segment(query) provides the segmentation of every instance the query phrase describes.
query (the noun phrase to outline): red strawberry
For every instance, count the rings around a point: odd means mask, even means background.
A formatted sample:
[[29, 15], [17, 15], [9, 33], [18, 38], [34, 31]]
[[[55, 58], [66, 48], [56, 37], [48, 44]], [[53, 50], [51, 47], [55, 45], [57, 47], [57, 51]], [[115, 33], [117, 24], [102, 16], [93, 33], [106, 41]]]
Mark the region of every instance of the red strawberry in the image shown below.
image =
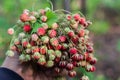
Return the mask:
[[20, 20], [23, 22], [26, 22], [30, 20], [29, 17], [29, 15], [25, 13], [24, 13], [20, 16]]
[[61, 58], [60, 57], [56, 57], [55, 60], [56, 64], [57, 63], [59, 62]]
[[78, 36], [81, 37], [83, 37], [85, 34], [85, 30], [84, 29], [80, 29], [78, 32]]
[[32, 28], [31, 27], [30, 25], [26, 24], [25, 26], [24, 24], [23, 30], [26, 32], [30, 32]]
[[26, 41], [24, 41], [23, 43], [22, 41], [22, 46], [24, 47], [28, 47], [27, 46], [29, 43]]
[[61, 68], [65, 68], [67, 64], [67, 62], [65, 61], [61, 61], [60, 60], [59, 65]]
[[92, 65], [96, 63], [97, 61], [97, 59], [96, 58], [92, 58], [90, 61], [91, 66]]
[[78, 54], [74, 54], [72, 57], [72, 60], [79, 61], [83, 60], [84, 57], [82, 55]]
[[70, 54], [76, 54], [77, 53], [77, 49], [75, 48], [70, 48], [69, 51]]
[[56, 46], [58, 46], [59, 43], [57, 38], [54, 38], [50, 39], [50, 41], [51, 45]]
[[45, 35], [46, 31], [44, 28], [38, 28], [38, 31], [37, 32], [39, 36], [44, 35]]
[[48, 21], [47, 20], [47, 16], [41, 16], [41, 20], [44, 22]]
[[79, 14], [75, 14], [74, 17], [74, 18], [77, 22], [80, 18], [80, 15]]
[[48, 33], [48, 34], [51, 38], [56, 36], [57, 34], [57, 32], [56, 31], [52, 29], [53, 30], [49, 30]]
[[69, 37], [73, 37], [75, 35], [73, 31], [69, 31], [68, 34]]
[[57, 67], [55, 68], [54, 69], [56, 73], [60, 73], [60, 68]]
[[96, 69], [95, 65], [94, 67], [93, 65], [90, 69], [91, 72], [94, 72]]
[[35, 44], [36, 46], [35, 41], [32, 41], [30, 42], [31, 46], [35, 46]]
[[37, 47], [33, 47], [32, 52], [33, 53], [41, 51], [39, 50], [41, 49]]
[[68, 14], [66, 17], [68, 21], [69, 19], [69, 22], [72, 18], [72, 16]]
[[77, 44], [79, 40], [78, 36], [75, 36], [71, 38], [72, 42], [75, 44]]
[[62, 47], [62, 45], [58, 44], [58, 46], [55, 46], [55, 50], [60, 50]]
[[77, 66], [77, 62], [75, 61], [73, 61], [72, 64], [76, 67]]
[[94, 50], [92, 46], [88, 46], [87, 49], [88, 54], [89, 53], [93, 53]]
[[59, 39], [60, 42], [65, 42], [66, 40], [66, 36], [60, 36]]
[[71, 70], [75, 67], [74, 66], [72, 63], [68, 63], [66, 67], [68, 71], [69, 70]]
[[40, 49], [40, 53], [44, 55], [45, 54], [47, 53], [47, 47], [46, 46], [42, 46]]
[[79, 23], [83, 25], [84, 25], [85, 21], [86, 22], [85, 18], [81, 17], [79, 20]]
[[76, 71], [69, 71], [68, 74], [70, 77], [75, 77], [76, 75]]

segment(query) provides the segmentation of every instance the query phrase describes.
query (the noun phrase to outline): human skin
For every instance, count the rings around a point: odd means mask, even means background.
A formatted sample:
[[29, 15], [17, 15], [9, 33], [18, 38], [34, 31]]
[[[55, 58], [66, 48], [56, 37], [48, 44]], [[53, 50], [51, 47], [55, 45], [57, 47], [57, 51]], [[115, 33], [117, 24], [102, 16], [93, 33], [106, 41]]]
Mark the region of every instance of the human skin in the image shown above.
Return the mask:
[[[19, 75], [25, 80], [55, 80], [53, 79], [56, 75], [55, 74], [53, 78], [53, 75], [51, 75], [55, 73], [51, 73], [51, 71], [42, 72], [38, 73], [34, 71], [34, 70], [31, 66], [27, 66], [22, 64], [21, 63], [19, 60], [19, 56], [16, 52], [15, 55], [12, 57], [6, 57], [1, 67], [7, 68], [15, 72]], [[34, 72], [38, 74], [34, 75]], [[62, 74], [63, 77], [65, 74]]]

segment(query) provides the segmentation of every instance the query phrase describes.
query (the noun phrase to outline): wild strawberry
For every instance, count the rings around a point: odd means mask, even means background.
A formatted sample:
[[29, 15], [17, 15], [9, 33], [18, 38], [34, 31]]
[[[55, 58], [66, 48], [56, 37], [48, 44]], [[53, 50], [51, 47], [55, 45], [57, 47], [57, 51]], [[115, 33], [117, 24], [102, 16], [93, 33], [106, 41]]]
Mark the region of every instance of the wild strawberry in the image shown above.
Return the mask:
[[47, 16], [41, 16], [41, 18], [42, 22], [46, 22], [47, 20]]
[[61, 58], [57, 57], [55, 59], [56, 64], [57, 63], [59, 63]]
[[93, 65], [90, 69], [91, 72], [94, 72], [96, 69], [95, 65], [94, 67]]
[[54, 60], [55, 59], [55, 55], [51, 54], [49, 56], [49, 60]]
[[23, 13], [22, 15], [21, 13], [20, 19], [22, 22], [26, 22], [30, 20], [29, 17], [29, 15], [25, 13]]
[[76, 71], [69, 71], [68, 74], [70, 77], [75, 77], [76, 75]]
[[55, 46], [55, 50], [60, 50], [62, 47], [62, 45], [58, 44], [58, 46]]
[[66, 34], [67, 33], [71, 31], [70, 28], [66, 27], [65, 30]]
[[14, 29], [13, 28], [9, 28], [7, 32], [8, 32], [9, 35], [13, 35], [14, 33]]
[[46, 66], [47, 67], [53, 67], [54, 66], [54, 62], [52, 61], [47, 61]]
[[37, 63], [40, 65], [44, 66], [46, 63], [45, 57], [41, 57], [41, 59], [40, 57]]
[[50, 36], [51, 38], [56, 36], [57, 34], [56, 30], [52, 30], [54, 29], [48, 31], [49, 38]]
[[58, 46], [59, 43], [57, 38], [51, 38], [50, 41], [51, 45], [56, 46]]
[[57, 67], [55, 68], [54, 69], [56, 73], [60, 73], [60, 68]]
[[94, 50], [92, 46], [88, 46], [90, 47], [87, 47], [87, 52], [89, 53], [93, 53]]
[[23, 13], [29, 15], [30, 11], [28, 9], [24, 9]]
[[84, 57], [82, 55], [78, 54], [74, 54], [72, 57], [72, 60], [79, 61], [83, 60]]
[[35, 23], [37, 20], [35, 16], [30, 16], [29, 18], [31, 23]]
[[20, 44], [20, 40], [16, 38], [14, 41], [15, 46], [16, 45], [19, 45]]
[[25, 37], [25, 33], [23, 32], [19, 33], [19, 36], [18, 37], [20, 40], [24, 38]]
[[60, 60], [59, 65], [61, 68], [65, 68], [67, 64], [67, 62], [65, 61], [61, 61]]
[[30, 61], [31, 59], [30, 55], [26, 54], [28, 55], [25, 55], [25, 61]]
[[31, 30], [32, 29], [30, 25], [27, 24], [23, 26], [23, 30], [26, 32], [30, 32]]
[[59, 41], [61, 42], [65, 42], [67, 38], [65, 37], [67, 36], [59, 36]]
[[41, 24], [44, 29], [47, 30], [48, 29], [48, 25], [45, 23], [43, 23]]
[[27, 46], [29, 43], [26, 41], [24, 41], [23, 43], [22, 41], [22, 46], [24, 47], [28, 47]]
[[75, 66], [71, 63], [68, 63], [66, 67], [67, 70], [72, 70], [74, 67]]
[[7, 56], [12, 57], [13, 57], [15, 53], [13, 51], [9, 50], [6, 52], [6, 54]]
[[92, 58], [90, 61], [91, 66], [92, 65], [96, 63], [97, 61], [97, 59], [96, 58]]
[[40, 48], [38, 47], [32, 47], [32, 53], [35, 53], [40, 51]]
[[74, 14], [74, 18], [77, 22], [80, 18], [80, 15], [78, 14]]
[[45, 15], [45, 12], [47, 12], [43, 9], [42, 8], [39, 12], [40, 14]]
[[70, 48], [69, 51], [70, 54], [76, 54], [77, 53], [77, 49], [75, 48]]
[[66, 43], [63, 43], [62, 46], [63, 47], [60, 49], [65, 50], [69, 47]]
[[32, 10], [31, 15], [37, 17], [35, 18], [39, 18], [39, 13], [34, 11], [33, 12]]
[[61, 51], [57, 50], [55, 52], [56, 57], [59, 57], [59, 59], [62, 55]]
[[50, 55], [55, 55], [55, 54], [54, 50], [51, 49], [46, 52]]
[[45, 54], [47, 53], [47, 47], [46, 46], [42, 46], [40, 49], [40, 53], [44, 55]]
[[46, 31], [44, 28], [38, 28], [37, 32], [39, 36], [45, 35]]
[[31, 46], [35, 46], [36, 45], [35, 41], [30, 41]]
[[31, 48], [30, 50], [29, 48], [24, 51], [28, 54], [32, 53], [31, 52]]
[[89, 56], [85, 57], [84, 57], [88, 63], [89, 62], [90, 62], [92, 58]]
[[89, 80], [88, 76], [84, 76], [86, 75], [82, 76], [83, 77], [79, 80]]
[[86, 22], [85, 18], [81, 17], [79, 20], [79, 23], [83, 25], [84, 25], [85, 21]]
[[25, 54], [21, 54], [19, 57], [19, 60], [23, 62], [25, 61]]
[[85, 30], [84, 29], [80, 29], [78, 32], [78, 36], [81, 37], [83, 37], [85, 34]]
[[68, 14], [69, 15], [66, 15], [67, 20], [70, 21], [72, 18], [72, 16]]
[[42, 42], [46, 44], [47, 43], [49, 42], [49, 37], [48, 36], [45, 36], [41, 37]]
[[72, 30], [68, 32], [68, 36], [71, 37], [73, 37], [75, 34]]
[[75, 66], [73, 67], [77, 67], [77, 63], [78, 62], [74, 61], [71, 63]]
[[15, 51], [17, 50], [17, 47], [14, 45], [10, 47], [10, 50]]
[[57, 29], [58, 28], [58, 24], [57, 23], [53, 23], [52, 25], [52, 29]]
[[87, 63], [86, 61], [79, 61], [81, 62], [81, 66], [84, 67], [88, 64]]
[[31, 38], [32, 38], [33, 41], [37, 41], [38, 39], [38, 35], [36, 34], [32, 34]]
[[76, 22], [72, 24], [71, 25], [71, 26], [73, 29], [77, 29], [78, 27], [78, 23]]
[[78, 44], [79, 38], [78, 36], [75, 36], [71, 38], [71, 39], [74, 44]]

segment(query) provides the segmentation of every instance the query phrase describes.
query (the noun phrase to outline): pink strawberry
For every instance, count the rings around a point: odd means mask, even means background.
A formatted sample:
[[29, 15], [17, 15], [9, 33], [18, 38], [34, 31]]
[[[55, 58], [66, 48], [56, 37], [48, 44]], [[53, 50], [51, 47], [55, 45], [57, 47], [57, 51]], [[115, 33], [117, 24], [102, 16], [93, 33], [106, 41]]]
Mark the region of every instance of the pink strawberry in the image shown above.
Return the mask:
[[32, 53], [35, 53], [40, 51], [40, 48], [38, 47], [33, 47], [32, 49]]
[[37, 41], [38, 39], [38, 35], [36, 34], [32, 34], [31, 38], [32, 38], [33, 41]]
[[56, 46], [58, 46], [59, 43], [57, 38], [51, 38], [50, 41], [51, 45]]
[[24, 47], [28, 47], [26, 46], [30, 43], [26, 41], [24, 41], [23, 43], [22, 41], [22, 46]]
[[72, 63], [68, 63], [66, 67], [68, 71], [69, 70], [71, 70], [75, 67], [74, 66]]
[[69, 22], [72, 18], [72, 16], [68, 14], [66, 17], [68, 21], [69, 19]]
[[59, 36], [59, 41], [61, 42], [65, 42], [66, 40], [66, 36]]
[[48, 25], [45, 23], [43, 23], [41, 24], [44, 29], [47, 30], [48, 29]]
[[76, 54], [77, 53], [77, 49], [75, 48], [70, 48], [69, 51], [70, 54]]
[[23, 13], [29, 15], [30, 11], [28, 9], [24, 9]]
[[84, 29], [80, 29], [78, 32], [78, 36], [81, 37], [83, 37], [85, 34], [85, 30]]
[[73, 37], [75, 35], [73, 31], [72, 30], [68, 32], [68, 36], [71, 37]]
[[30, 20], [29, 17], [29, 15], [25, 13], [24, 13], [20, 16], [20, 20], [23, 22], [26, 22]]
[[40, 53], [43, 55], [45, 55], [47, 52], [47, 47], [46, 46], [42, 46], [40, 49]]
[[58, 28], [58, 24], [57, 23], [53, 23], [52, 25], [52, 29], [57, 29]]
[[44, 28], [38, 28], [38, 31], [37, 32], [39, 36], [44, 35], [45, 35], [46, 31]]
[[17, 50], [17, 47], [14, 45], [10, 47], [10, 50], [15, 51]]
[[9, 35], [13, 35], [14, 33], [14, 29], [13, 28], [9, 28], [7, 32], [8, 32]]
[[74, 14], [74, 18], [77, 22], [80, 18], [80, 15], [78, 14]]
[[69, 71], [68, 74], [70, 77], [75, 77], [76, 75], [76, 71]]
[[78, 61], [82, 61], [84, 57], [82, 55], [78, 54], [74, 54], [72, 57], [72, 60]]
[[51, 38], [56, 36], [57, 34], [56, 30], [52, 30], [54, 29], [50, 30], [49, 29], [48, 34]]
[[46, 10], [42, 9], [40, 10], [40, 14], [45, 15], [45, 11]]
[[41, 16], [41, 20], [44, 22], [48, 21], [47, 20], [47, 16]]
[[35, 23], [37, 20], [35, 16], [30, 16], [29, 18], [31, 23]]
[[30, 32], [31, 30], [32, 29], [30, 25], [27, 24], [23, 26], [23, 30], [26, 32]]

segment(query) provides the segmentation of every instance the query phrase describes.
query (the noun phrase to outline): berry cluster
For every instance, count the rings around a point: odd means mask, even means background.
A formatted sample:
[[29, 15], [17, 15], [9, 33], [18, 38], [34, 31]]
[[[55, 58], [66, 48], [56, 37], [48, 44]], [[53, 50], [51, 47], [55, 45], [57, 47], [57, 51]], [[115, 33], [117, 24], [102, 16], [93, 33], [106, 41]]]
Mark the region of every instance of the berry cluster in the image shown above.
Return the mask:
[[[58, 13], [47, 8], [48, 9], [42, 9], [37, 12], [33, 11], [31, 12], [28, 10], [24, 10], [20, 17], [20, 19], [17, 24], [17, 28], [19, 32], [17, 36], [11, 43], [10, 50], [8, 50], [6, 54], [9, 56], [14, 56], [14, 52], [16, 51], [19, 55], [19, 60], [22, 62], [34, 61], [35, 62], [41, 66], [47, 68], [52, 68], [54, 69], [56, 73], [60, 73], [61, 71], [65, 69], [68, 71], [68, 75], [71, 77], [72, 77], [76, 76], [76, 72], [74, 69], [77, 67], [82, 67], [86, 69], [86, 71], [91, 72], [95, 71], [95, 66], [93, 66], [96, 62], [97, 59], [94, 56], [93, 51], [94, 53], [93, 46], [93, 45], [90, 40], [89, 36], [89, 32], [87, 29], [87, 28], [91, 23], [92, 22], [88, 21], [83, 17], [82, 18], [80, 14], [66, 14], [62, 13], [58, 14]], [[10, 35], [14, 34], [14, 30], [15, 29], [11, 28], [7, 31]], [[84, 76], [80, 79], [83, 80], [89, 80], [87, 79], [83, 79], [87, 77]]]

